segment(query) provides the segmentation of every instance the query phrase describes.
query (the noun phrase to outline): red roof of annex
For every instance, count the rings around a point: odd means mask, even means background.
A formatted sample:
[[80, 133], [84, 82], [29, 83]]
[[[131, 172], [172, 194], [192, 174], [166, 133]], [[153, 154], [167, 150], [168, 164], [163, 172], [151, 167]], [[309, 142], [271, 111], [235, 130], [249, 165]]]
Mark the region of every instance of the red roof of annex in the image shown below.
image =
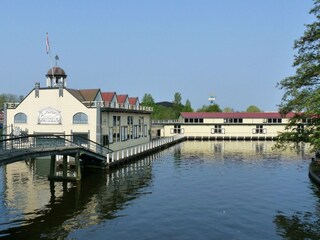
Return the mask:
[[292, 112], [291, 112], [285, 115], [281, 115], [280, 113], [276, 112], [181, 112], [181, 116], [184, 118], [291, 118], [296, 114]]

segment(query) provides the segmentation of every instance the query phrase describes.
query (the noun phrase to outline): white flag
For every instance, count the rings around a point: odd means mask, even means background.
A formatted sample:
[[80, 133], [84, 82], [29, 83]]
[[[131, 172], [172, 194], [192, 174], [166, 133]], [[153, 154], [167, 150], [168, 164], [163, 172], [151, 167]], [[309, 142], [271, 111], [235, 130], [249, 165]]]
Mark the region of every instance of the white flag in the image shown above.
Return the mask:
[[47, 55], [49, 53], [50, 49], [49, 41], [48, 34], [47, 32], [46, 34], [46, 49]]

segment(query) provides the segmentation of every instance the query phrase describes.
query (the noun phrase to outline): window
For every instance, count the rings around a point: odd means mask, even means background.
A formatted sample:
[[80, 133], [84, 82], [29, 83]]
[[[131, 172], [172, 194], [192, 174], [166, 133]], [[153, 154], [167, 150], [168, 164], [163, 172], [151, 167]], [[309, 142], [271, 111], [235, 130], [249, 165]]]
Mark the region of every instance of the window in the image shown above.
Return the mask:
[[147, 137], [148, 135], [148, 127], [146, 123], [144, 126], [144, 137]]
[[128, 136], [128, 130], [127, 126], [122, 126], [121, 129], [121, 141], [126, 141]]
[[265, 128], [263, 128], [263, 125], [256, 125], [256, 127], [257, 128], [253, 129], [253, 133], [256, 134], [265, 134], [267, 132]]
[[113, 116], [113, 126], [120, 126], [121, 118], [121, 116]]
[[85, 147], [88, 147], [89, 145], [89, 135], [86, 133], [73, 133], [72, 139], [75, 144]]
[[73, 124], [88, 124], [88, 117], [85, 113], [81, 112], [76, 113], [73, 117]]
[[186, 117], [184, 120], [185, 123], [188, 123], [189, 121], [188, 117], [187, 119]]
[[221, 125], [214, 125], [214, 128], [211, 129], [211, 133], [214, 134], [215, 133], [220, 134], [224, 134], [225, 133], [225, 129], [221, 127], [223, 126]]
[[228, 119], [224, 119], [224, 123], [243, 123], [243, 119], [241, 118], [226, 118]]
[[282, 119], [280, 118], [270, 118], [266, 120], [268, 121], [266, 122], [271, 123], [282, 123]]
[[14, 123], [27, 123], [27, 115], [23, 113], [17, 113], [14, 117]]
[[111, 126], [109, 129], [109, 143], [113, 143], [114, 142], [113, 129]]
[[135, 140], [136, 139], [138, 138], [138, 125], [134, 125], [133, 132], [134, 130], [133, 134]]
[[133, 125], [133, 116], [128, 116], [127, 119], [127, 125]]
[[310, 118], [304, 118], [306, 119], [302, 119], [302, 123], [311, 124], [312, 123], [312, 119]]
[[182, 130], [184, 129], [181, 129], [181, 125], [174, 125], [174, 128], [171, 128], [170, 131], [171, 134], [175, 134], [173, 133], [180, 134], [184, 132]]
[[181, 125], [175, 125], [174, 128], [174, 133], [181, 133]]
[[108, 135], [104, 135], [103, 134], [102, 139], [103, 146], [109, 146], [109, 136]]

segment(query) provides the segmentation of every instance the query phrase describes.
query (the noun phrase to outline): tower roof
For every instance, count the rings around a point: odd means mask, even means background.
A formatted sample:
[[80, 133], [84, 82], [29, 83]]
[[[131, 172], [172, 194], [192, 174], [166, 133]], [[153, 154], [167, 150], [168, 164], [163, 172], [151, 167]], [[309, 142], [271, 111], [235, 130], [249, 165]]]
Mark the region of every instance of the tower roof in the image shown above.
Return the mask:
[[52, 67], [54, 68], [50, 68], [47, 73], [46, 77], [52, 77], [53, 75], [57, 77], [63, 77], [65, 78], [67, 76], [65, 72], [62, 68], [58, 67]]

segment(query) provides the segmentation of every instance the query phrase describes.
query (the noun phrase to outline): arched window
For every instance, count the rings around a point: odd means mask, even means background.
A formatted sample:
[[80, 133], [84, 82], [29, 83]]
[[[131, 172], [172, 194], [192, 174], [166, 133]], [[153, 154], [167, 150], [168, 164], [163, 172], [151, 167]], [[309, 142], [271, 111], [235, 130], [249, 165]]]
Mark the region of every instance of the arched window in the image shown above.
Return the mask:
[[87, 124], [88, 122], [88, 117], [85, 113], [81, 112], [76, 113], [73, 117], [73, 124]]
[[20, 112], [20, 113], [15, 114], [14, 119], [14, 123], [27, 123], [27, 115], [23, 113]]

